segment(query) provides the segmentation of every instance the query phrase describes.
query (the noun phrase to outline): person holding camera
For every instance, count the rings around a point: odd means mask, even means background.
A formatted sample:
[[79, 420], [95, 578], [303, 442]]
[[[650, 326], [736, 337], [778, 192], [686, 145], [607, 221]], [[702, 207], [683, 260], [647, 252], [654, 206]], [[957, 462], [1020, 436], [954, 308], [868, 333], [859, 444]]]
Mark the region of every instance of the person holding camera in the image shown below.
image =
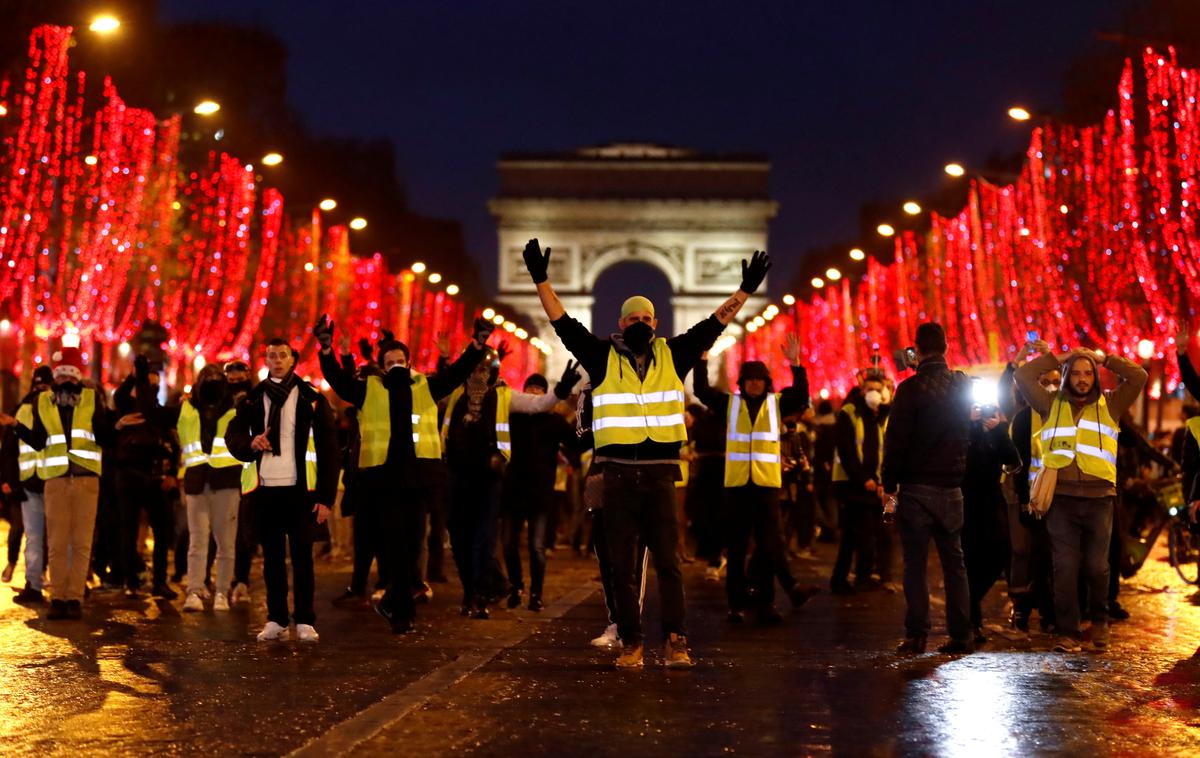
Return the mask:
[[[1056, 652], [1078, 652], [1082, 649], [1081, 614], [1078, 583], [1081, 571], [1087, 584], [1092, 645], [1099, 651], [1108, 648], [1109, 551], [1116, 495], [1119, 418], [1133, 405], [1146, 384], [1147, 372], [1132, 361], [1083, 348], [1056, 356], [1044, 340], [1036, 340], [1031, 347], [1041, 355], [1018, 369], [1014, 377], [1020, 390], [1034, 412], [1044, 419], [1041, 435], [1043, 469], [1032, 487], [1031, 508], [1044, 514], [1051, 541], [1057, 632]], [[1064, 383], [1058, 393], [1051, 393], [1039, 383], [1039, 377], [1060, 365]], [[1098, 368], [1108, 368], [1120, 381], [1112, 391], [1101, 391]]]

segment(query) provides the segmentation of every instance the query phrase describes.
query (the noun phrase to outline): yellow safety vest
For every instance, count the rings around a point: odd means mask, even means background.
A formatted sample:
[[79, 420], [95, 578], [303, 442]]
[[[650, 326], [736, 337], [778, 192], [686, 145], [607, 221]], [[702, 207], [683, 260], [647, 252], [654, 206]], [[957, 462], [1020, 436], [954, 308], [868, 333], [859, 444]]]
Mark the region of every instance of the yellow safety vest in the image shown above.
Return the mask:
[[[849, 415], [854, 425], [856, 436], [856, 444], [860, 461], [862, 460], [865, 437], [865, 422], [858, 416], [854, 403], [848, 402], [843, 405], [840, 412]], [[833, 463], [832, 481], [848, 481], [849, 477], [841, 461], [835, 445], [835, 455]], [[883, 443], [886, 426], [886, 421], [877, 425], [879, 440], [879, 461], [874, 478], [879, 479], [881, 475], [881, 466], [883, 454]]]
[[229, 451], [225, 438], [229, 422], [235, 417], [235, 411], [230, 409], [218, 419], [210, 454], [204, 454], [201, 439], [201, 418], [199, 412], [191, 402], [184, 402], [181, 407], [177, 427], [177, 432], [181, 447], [183, 471], [194, 466], [207, 465], [215, 469], [232, 467], [242, 465]]
[[[20, 481], [26, 481], [37, 475], [43, 453], [33, 448], [18, 438], [18, 457], [19, 477]], [[20, 406], [16, 414], [17, 421], [27, 428], [32, 428], [34, 424], [33, 415], [33, 405], [26, 403]]]
[[[358, 466], [368, 468], [382, 465], [386, 462], [391, 433], [390, 396], [380, 377], [368, 376], [366, 384], [366, 396], [359, 419], [361, 442]], [[437, 406], [431, 395], [426, 377], [422, 374], [413, 372], [411, 425], [414, 448], [417, 458], [439, 460], [442, 456], [441, 440], [438, 433]]]
[[1031, 409], [1031, 420], [1030, 461], [1028, 467], [1029, 482], [1032, 484], [1037, 475], [1043, 467], [1041, 430], [1043, 425], [1043, 421], [1040, 415]]
[[763, 487], [782, 487], [782, 468], [779, 430], [780, 426], [778, 396], [773, 393], [766, 395], [755, 419], [751, 422], [748, 409], [740, 393], [729, 396], [729, 410], [727, 424], [726, 451], [724, 486], [728, 488], [743, 486], [750, 483]]
[[[310, 426], [305, 457], [306, 489], [310, 492], [315, 491], [317, 475], [317, 457], [314, 432]], [[252, 492], [258, 488], [260, 483], [257, 465], [254, 461], [243, 463], [243, 471], [241, 479], [241, 491], [243, 495]]]
[[610, 347], [605, 378], [592, 394], [593, 411], [592, 426], [597, 449], [612, 445], [635, 445], [648, 440], [661, 443], [684, 442], [687, 438], [684, 416], [684, 386], [677, 374], [672, 355], [665, 339], [657, 337], [652, 344], [653, 358], [645, 379], [640, 380], [633, 362]]
[[1106, 399], [1102, 395], [1099, 400], [1085, 407], [1076, 423], [1070, 403], [1057, 396], [1051, 406], [1049, 415], [1041, 429], [1041, 439], [1044, 451], [1043, 462], [1045, 466], [1060, 470], [1075, 461], [1082, 472], [1107, 481], [1115, 485], [1117, 472], [1116, 465], [1118, 446], [1117, 438], [1119, 427], [1108, 412]]
[[689, 482], [690, 468], [690, 462], [684, 459], [684, 452], [689, 453], [694, 450], [694, 442], [689, 440], [682, 443], [680, 464], [681, 479], [675, 482], [676, 488], [686, 488]]
[[83, 388], [79, 402], [73, 411], [71, 437], [69, 442], [63, 428], [58, 408], [53, 401], [53, 392], [48, 390], [40, 394], [38, 400], [38, 415], [47, 433], [47, 440], [38, 465], [38, 474], [41, 479], [48, 480], [67, 474], [72, 462], [99, 476], [102, 471], [102, 452], [94, 436], [93, 421], [96, 404], [96, 392], [89, 388]]
[[[512, 389], [505, 385], [499, 385], [494, 388], [497, 395], [496, 417], [495, 426], [496, 446], [506, 460], [511, 460], [511, 438], [510, 421]], [[443, 441], [448, 438], [449, 430], [454, 409], [465, 393], [465, 388], [460, 386], [451, 394], [443, 421], [442, 432]]]
[[1186, 425], [1187, 430], [1192, 434], [1194, 440], [1200, 445], [1200, 417], [1194, 417], [1187, 420]]

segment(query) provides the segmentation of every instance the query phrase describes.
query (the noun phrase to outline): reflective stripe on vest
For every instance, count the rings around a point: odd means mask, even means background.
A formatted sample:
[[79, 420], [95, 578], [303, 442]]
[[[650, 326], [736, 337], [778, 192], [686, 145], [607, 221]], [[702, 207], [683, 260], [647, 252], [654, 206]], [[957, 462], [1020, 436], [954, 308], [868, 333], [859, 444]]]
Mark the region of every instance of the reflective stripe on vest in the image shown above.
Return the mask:
[[[862, 461], [863, 449], [865, 438], [865, 422], [858, 416], [857, 411], [853, 403], [849, 402], [843, 405], [840, 412], [849, 415], [854, 425], [856, 436], [856, 445], [860, 462]], [[848, 481], [849, 477], [841, 461], [835, 445], [832, 477], [832, 481]], [[875, 474], [876, 479], [880, 479], [884, 437], [886, 425], [886, 421], [882, 424], [877, 424], [879, 439], [878, 455], [879, 461]]]
[[[20, 481], [27, 481], [35, 476], [39, 467], [39, 462], [43, 456], [41, 451], [36, 450], [18, 438], [18, 465]], [[20, 406], [16, 414], [17, 421], [30, 430], [34, 425], [33, 407], [29, 402]]]
[[1119, 426], [1108, 412], [1106, 399], [1102, 396], [1096, 401], [1083, 408], [1079, 421], [1075, 422], [1071, 405], [1060, 397], [1055, 398], [1041, 432], [1041, 439], [1043, 446], [1043, 465], [1057, 469], [1065, 468], [1074, 460], [1082, 472], [1116, 485], [1117, 437]]
[[69, 470], [70, 464], [74, 463], [98, 476], [102, 473], [101, 459], [102, 455], [100, 447], [96, 443], [93, 428], [93, 421], [96, 405], [96, 392], [89, 388], [84, 388], [72, 417], [72, 432], [69, 443], [63, 427], [58, 407], [54, 404], [52, 391], [48, 390], [39, 395], [37, 412], [47, 433], [47, 443], [41, 454], [37, 469], [40, 479], [47, 480], [65, 475]]
[[1031, 409], [1031, 433], [1030, 446], [1031, 454], [1028, 468], [1029, 482], [1032, 484], [1037, 475], [1043, 467], [1042, 452], [1043, 452], [1041, 436], [1043, 421], [1041, 417], [1037, 412]]
[[[512, 447], [510, 422], [512, 390], [506, 384], [494, 387], [497, 399], [496, 408], [495, 433], [496, 447], [502, 454], [506, 460], [510, 460]], [[465, 394], [465, 388], [461, 386], [450, 395], [443, 422], [441, 436], [444, 443], [448, 436], [454, 410], [460, 400]]]
[[755, 419], [751, 422], [748, 409], [740, 394], [734, 394], [729, 397], [729, 409], [727, 421], [726, 457], [724, 487], [738, 487], [751, 483], [764, 487], [782, 487], [782, 474], [779, 435], [779, 420], [778, 397], [775, 393], [766, 395]]
[[[317, 457], [314, 432], [310, 426], [304, 462], [305, 466], [306, 490], [310, 492], [315, 491], [317, 475]], [[256, 490], [260, 484], [257, 464], [253, 462], [243, 463], [243, 471], [241, 481], [241, 494], [247, 494]]]
[[[362, 442], [360, 447], [359, 468], [367, 468], [382, 465], [386, 462], [391, 433], [390, 404], [390, 394], [378, 376], [369, 376], [366, 385], [366, 396], [359, 419]], [[421, 373], [413, 372], [411, 427], [412, 438], [416, 457], [436, 460], [442, 457], [441, 439], [438, 433], [437, 408], [429, 389], [427, 378]]]
[[613, 445], [635, 445], [648, 440], [661, 443], [684, 442], [687, 437], [684, 419], [684, 386], [677, 373], [671, 352], [664, 338], [656, 338], [652, 344], [653, 356], [645, 380], [640, 380], [632, 360], [619, 354], [615, 347], [610, 347], [606, 374], [603, 382], [593, 391], [592, 400], [593, 409], [592, 428], [597, 448]]
[[201, 436], [201, 418], [199, 412], [191, 402], [185, 402], [181, 406], [177, 428], [182, 454], [182, 467], [184, 471], [194, 466], [207, 465], [215, 469], [232, 467], [242, 465], [229, 451], [225, 439], [228, 426], [235, 415], [234, 409], [229, 409], [218, 419], [211, 447], [211, 453], [205, 454], [202, 447]]

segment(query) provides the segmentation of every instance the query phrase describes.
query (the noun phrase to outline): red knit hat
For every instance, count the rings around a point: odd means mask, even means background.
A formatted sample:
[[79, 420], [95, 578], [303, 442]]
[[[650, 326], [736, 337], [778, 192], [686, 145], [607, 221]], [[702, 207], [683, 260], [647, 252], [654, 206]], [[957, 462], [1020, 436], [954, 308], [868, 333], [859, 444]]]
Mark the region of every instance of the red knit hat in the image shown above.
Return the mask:
[[66, 375], [78, 380], [82, 380], [84, 364], [82, 353], [78, 347], [63, 347], [52, 355], [52, 360], [55, 377]]

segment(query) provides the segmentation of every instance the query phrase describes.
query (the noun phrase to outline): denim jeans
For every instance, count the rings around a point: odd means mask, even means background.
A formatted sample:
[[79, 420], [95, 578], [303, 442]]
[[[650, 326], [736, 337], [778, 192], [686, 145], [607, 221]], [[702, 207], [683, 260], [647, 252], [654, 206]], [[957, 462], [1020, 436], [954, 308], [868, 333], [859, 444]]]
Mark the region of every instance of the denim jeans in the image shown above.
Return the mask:
[[452, 498], [448, 521], [452, 552], [462, 586], [464, 605], [475, 603], [481, 608], [501, 587], [497, 587], [493, 571], [498, 521], [500, 512], [501, 478], [492, 472], [486, 470], [474, 472], [455, 471], [452, 481]]
[[1113, 521], [1114, 497], [1084, 498], [1055, 495], [1046, 516], [1046, 524], [1052, 546], [1055, 608], [1059, 633], [1072, 636], [1080, 635], [1079, 575], [1082, 569], [1088, 592], [1088, 617], [1093, 623], [1106, 624], [1109, 575], [1108, 553]]
[[969, 590], [961, 543], [964, 514], [961, 489], [919, 485], [901, 485], [897, 515], [903, 548], [904, 566], [904, 587], [907, 609], [905, 623], [906, 637], [926, 637], [931, 629], [927, 575], [928, 551], [930, 538], [935, 542], [944, 576], [947, 632], [953, 641], [970, 644], [972, 638], [969, 617]]
[[520, 552], [520, 546], [522, 527], [527, 525], [527, 540], [530, 559], [530, 597], [538, 597], [542, 595], [546, 567], [545, 540], [548, 518], [545, 512], [527, 514], [511, 512], [505, 514], [502, 519], [504, 556], [509, 580], [512, 590], [516, 592], [524, 588]]
[[43, 494], [26, 491], [24, 501], [21, 506], [21, 512], [24, 525], [26, 543], [25, 548], [25, 573], [27, 586], [40, 592], [43, 588], [43, 577], [45, 566], [45, 512]]
[[[728, 540], [728, 560], [726, 582], [727, 603], [732, 611], [748, 610], [752, 605], [767, 606], [773, 602], [775, 582], [777, 578], [785, 591], [791, 592], [796, 583], [787, 562], [780, 533], [779, 489], [748, 484], [740, 487], [726, 488], [725, 495], [729, 507], [730, 521], [725, 532]], [[746, 559], [752, 537], [755, 547], [750, 572], [747, 576]]]
[[685, 635], [685, 597], [678, 557], [678, 531], [675, 501], [674, 471], [668, 466], [607, 463], [604, 468], [604, 530], [610, 557], [615, 605], [618, 615], [618, 635], [627, 646], [640, 644], [643, 640], [639, 586], [641, 582], [636, 569], [641, 544], [645, 544], [651, 553], [659, 583], [663, 638], [672, 633]]

